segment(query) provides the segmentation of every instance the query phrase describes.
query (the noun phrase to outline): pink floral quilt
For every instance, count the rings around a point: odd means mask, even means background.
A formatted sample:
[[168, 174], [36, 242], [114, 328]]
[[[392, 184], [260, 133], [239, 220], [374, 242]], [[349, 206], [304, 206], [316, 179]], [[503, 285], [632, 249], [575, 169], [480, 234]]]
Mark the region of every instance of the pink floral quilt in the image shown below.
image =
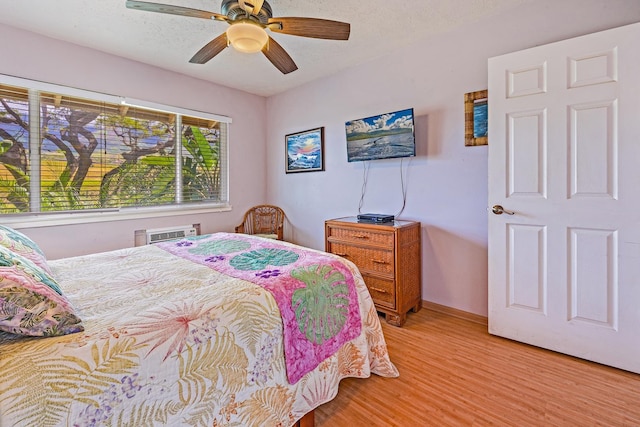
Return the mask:
[[176, 241], [160, 243], [156, 246], [182, 258], [201, 264], [226, 275], [252, 282], [270, 292], [278, 305], [283, 321], [284, 351], [288, 380], [293, 384], [338, 350], [344, 344], [361, 334], [361, 321], [356, 288], [352, 274], [344, 264], [331, 255], [285, 244], [275, 240], [251, 237], [240, 234], [217, 233], [213, 235], [192, 237]]

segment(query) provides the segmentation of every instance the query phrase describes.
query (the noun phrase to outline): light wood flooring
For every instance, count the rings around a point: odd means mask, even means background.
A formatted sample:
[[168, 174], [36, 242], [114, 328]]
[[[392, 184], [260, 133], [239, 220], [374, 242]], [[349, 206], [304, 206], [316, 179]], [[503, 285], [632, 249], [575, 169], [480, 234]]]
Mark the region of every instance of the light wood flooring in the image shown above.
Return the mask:
[[489, 335], [486, 325], [423, 308], [419, 313], [409, 313], [407, 323], [401, 328], [388, 325], [381, 319], [391, 358], [400, 372], [399, 379], [382, 378], [375, 375], [367, 379], [344, 379], [336, 398], [316, 409], [315, 427], [401, 426], [640, 426], [640, 375], [634, 374], [520, 343]]

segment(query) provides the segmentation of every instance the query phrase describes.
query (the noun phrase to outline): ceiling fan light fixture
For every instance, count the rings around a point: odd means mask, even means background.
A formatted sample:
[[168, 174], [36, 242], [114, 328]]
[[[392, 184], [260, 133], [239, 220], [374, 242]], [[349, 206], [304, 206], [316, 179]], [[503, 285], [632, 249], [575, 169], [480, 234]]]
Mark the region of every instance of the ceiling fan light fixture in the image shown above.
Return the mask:
[[261, 26], [250, 21], [242, 21], [240, 22], [234, 23], [227, 29], [226, 34], [229, 42], [233, 48], [241, 52], [248, 53], [255, 53], [261, 51], [267, 42], [269, 37], [265, 30]]

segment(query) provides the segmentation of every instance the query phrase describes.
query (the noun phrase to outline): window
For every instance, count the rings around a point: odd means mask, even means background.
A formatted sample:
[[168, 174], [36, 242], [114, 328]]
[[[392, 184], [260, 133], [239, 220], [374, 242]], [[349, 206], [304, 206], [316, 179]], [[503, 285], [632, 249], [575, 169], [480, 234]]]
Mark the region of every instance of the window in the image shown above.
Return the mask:
[[129, 208], [210, 205], [223, 205], [228, 202], [227, 185], [227, 168], [228, 118], [190, 111], [170, 107], [148, 108], [132, 105], [121, 98], [0, 76], [0, 118], [0, 214], [23, 214], [109, 210], [123, 210]]

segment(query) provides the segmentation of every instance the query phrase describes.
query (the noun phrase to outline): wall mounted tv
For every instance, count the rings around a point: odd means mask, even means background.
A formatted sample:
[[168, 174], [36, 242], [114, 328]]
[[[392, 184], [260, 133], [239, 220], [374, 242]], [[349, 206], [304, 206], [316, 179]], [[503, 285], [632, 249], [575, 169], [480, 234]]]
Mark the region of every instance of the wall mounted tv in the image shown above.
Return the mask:
[[416, 156], [413, 108], [345, 122], [348, 162], [363, 161], [392, 158], [411, 157]]

